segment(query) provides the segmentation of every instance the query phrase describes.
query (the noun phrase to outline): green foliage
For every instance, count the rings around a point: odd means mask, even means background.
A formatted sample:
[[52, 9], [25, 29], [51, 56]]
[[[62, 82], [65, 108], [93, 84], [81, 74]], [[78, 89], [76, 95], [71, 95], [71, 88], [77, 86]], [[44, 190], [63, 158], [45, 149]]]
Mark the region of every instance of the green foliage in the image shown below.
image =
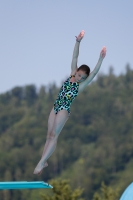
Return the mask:
[[28, 85], [30, 86], [26, 86], [25, 89], [25, 98], [27, 101], [28, 105], [32, 105], [36, 99], [37, 97], [36, 91], [36, 87], [33, 85]]
[[11, 92], [12, 96], [14, 96], [19, 100], [23, 99], [24, 93], [24, 89], [21, 87], [16, 87], [12, 89]]
[[[33, 175], [33, 171], [41, 156], [44, 145], [47, 132], [47, 120], [55, 99], [59, 90], [54, 83], [45, 88], [43, 85], [37, 93], [35, 85], [31, 85], [23, 87], [16, 87], [4, 94], [0, 94], [0, 181], [18, 181], [45, 180], [46, 182], [54, 178], [69, 179], [72, 188], [84, 188], [83, 198], [91, 200], [95, 192], [99, 190], [102, 180], [109, 186], [120, 186], [120, 194], [132, 181], [133, 151], [133, 125], [132, 121], [133, 117], [133, 80], [133, 71], [128, 64], [126, 67], [126, 74], [117, 77], [113, 74], [113, 70], [111, 67], [108, 75], [99, 74], [97, 80], [91, 84], [74, 101], [71, 108], [71, 115], [59, 137], [58, 144], [55, 152], [48, 161], [49, 166], [46, 168], [40, 177]], [[22, 199], [34, 200], [38, 199], [40, 190], [32, 190], [16, 191], [0, 191], [0, 197], [4, 200], [24, 200]]]
[[110, 187], [108, 187], [103, 183], [105, 182], [102, 182], [100, 190], [102, 191], [98, 193], [98, 192], [95, 193], [93, 197], [93, 200], [118, 200], [119, 198], [117, 197], [121, 196], [119, 194], [119, 190], [118, 189], [114, 190]]
[[76, 189], [73, 191], [70, 186], [68, 180], [51, 180], [50, 182], [53, 187], [53, 194], [49, 195], [49, 196], [45, 194], [43, 194], [41, 195], [42, 199], [43, 200], [85, 200], [82, 198], [80, 198], [83, 191], [84, 190], [77, 188], [79, 189]]

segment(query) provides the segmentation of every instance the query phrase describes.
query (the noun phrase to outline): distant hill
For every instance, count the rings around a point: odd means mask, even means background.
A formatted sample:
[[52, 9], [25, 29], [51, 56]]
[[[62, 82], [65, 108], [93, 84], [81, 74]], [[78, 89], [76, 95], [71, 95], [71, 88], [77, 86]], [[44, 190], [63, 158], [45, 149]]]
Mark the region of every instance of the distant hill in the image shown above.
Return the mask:
[[[102, 181], [113, 187], [119, 186], [122, 192], [133, 180], [132, 174], [133, 168], [133, 80], [133, 70], [130, 69], [130, 66], [126, 66], [126, 74], [116, 77], [110, 69], [109, 75], [98, 75], [97, 80], [88, 86], [74, 101], [71, 108], [71, 115], [60, 136], [58, 142], [57, 149], [49, 160], [49, 167], [45, 169], [40, 177], [33, 175], [33, 171], [41, 156], [46, 137], [47, 129], [47, 122], [49, 114], [59, 90], [54, 83], [47, 88], [43, 85], [37, 93], [35, 85], [29, 85], [25, 87], [16, 87], [4, 94], [0, 94], [0, 181], [42, 180], [47, 181], [58, 177], [70, 179], [70, 183], [74, 189], [79, 186], [85, 189], [84, 194], [84, 198], [91, 199], [94, 193], [99, 190]], [[29, 191], [0, 191], [2, 200], [21, 200], [25, 199], [32, 200], [36, 199], [34, 192]]]

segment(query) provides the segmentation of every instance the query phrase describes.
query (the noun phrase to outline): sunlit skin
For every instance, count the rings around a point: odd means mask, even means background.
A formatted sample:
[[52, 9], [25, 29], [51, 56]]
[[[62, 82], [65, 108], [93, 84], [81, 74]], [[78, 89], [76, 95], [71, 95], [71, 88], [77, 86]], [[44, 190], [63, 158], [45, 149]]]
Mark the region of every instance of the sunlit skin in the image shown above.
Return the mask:
[[[42, 156], [34, 171], [34, 174], [36, 174], [40, 175], [43, 169], [44, 168], [48, 166], [47, 159], [51, 156], [55, 149], [57, 144], [58, 137], [60, 134], [63, 128], [69, 117], [68, 112], [68, 111], [64, 109], [61, 110], [56, 114], [55, 115], [54, 108], [52, 108], [48, 120], [48, 127], [46, 141], [43, 151]], [[78, 90], [78, 94], [83, 91], [83, 90], [93, 79], [98, 72], [101, 66], [103, 60], [106, 55], [106, 47], [103, 47], [100, 53], [100, 55], [97, 63], [95, 67], [89, 75], [89, 76], [83, 71], [81, 69], [79, 70], [78, 71], [77, 64], [79, 53], [79, 49], [80, 43], [84, 36], [85, 32], [86, 31], [82, 30], [76, 39], [76, 43], [75, 44], [72, 58], [71, 69], [71, 74], [69, 75], [76, 75], [71, 77], [70, 82], [78, 82], [79, 84]]]

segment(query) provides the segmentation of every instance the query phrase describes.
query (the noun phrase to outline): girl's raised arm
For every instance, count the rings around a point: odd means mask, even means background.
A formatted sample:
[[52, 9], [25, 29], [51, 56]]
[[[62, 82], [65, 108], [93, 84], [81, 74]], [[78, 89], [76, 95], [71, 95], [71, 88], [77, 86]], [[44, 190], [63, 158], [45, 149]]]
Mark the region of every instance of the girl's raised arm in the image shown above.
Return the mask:
[[86, 79], [86, 80], [81, 83], [80, 82], [79, 88], [79, 92], [81, 92], [93, 79], [98, 72], [101, 66], [102, 62], [106, 55], [106, 47], [104, 46], [101, 51], [100, 54], [99, 60], [98, 61], [94, 69]]
[[72, 60], [71, 67], [71, 74], [74, 75], [76, 73], [77, 69], [77, 63], [78, 59], [79, 51], [80, 42], [84, 36], [85, 33], [83, 29], [78, 36], [77, 38], [76, 36], [76, 43], [74, 48]]

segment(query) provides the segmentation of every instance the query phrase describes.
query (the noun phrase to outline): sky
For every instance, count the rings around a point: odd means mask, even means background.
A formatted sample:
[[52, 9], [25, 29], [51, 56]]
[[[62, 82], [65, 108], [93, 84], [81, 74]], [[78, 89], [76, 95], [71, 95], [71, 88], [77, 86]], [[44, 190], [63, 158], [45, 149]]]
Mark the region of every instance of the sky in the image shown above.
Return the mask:
[[75, 43], [75, 37], [79, 34], [81, 30], [85, 30], [85, 35], [80, 45], [80, 51], [78, 61], [78, 67], [82, 64], [86, 64], [93, 70], [98, 60], [102, 47], [106, 46], [107, 50], [107, 54], [103, 62], [99, 73], [108, 74], [110, 66], [113, 66], [115, 75], [119, 75], [126, 72], [125, 67], [128, 63], [133, 70], [133, 0], [113, 0], [109, 1], [105, 0], [36, 0], [0, 0], [0, 93], [4, 93], [18, 86], [22, 87], [28, 85], [34, 84], [38, 89], [42, 85], [47, 86], [54, 83], [58, 86], [60, 86], [62, 81], [66, 79], [70, 75], [71, 69], [71, 62], [73, 50]]

